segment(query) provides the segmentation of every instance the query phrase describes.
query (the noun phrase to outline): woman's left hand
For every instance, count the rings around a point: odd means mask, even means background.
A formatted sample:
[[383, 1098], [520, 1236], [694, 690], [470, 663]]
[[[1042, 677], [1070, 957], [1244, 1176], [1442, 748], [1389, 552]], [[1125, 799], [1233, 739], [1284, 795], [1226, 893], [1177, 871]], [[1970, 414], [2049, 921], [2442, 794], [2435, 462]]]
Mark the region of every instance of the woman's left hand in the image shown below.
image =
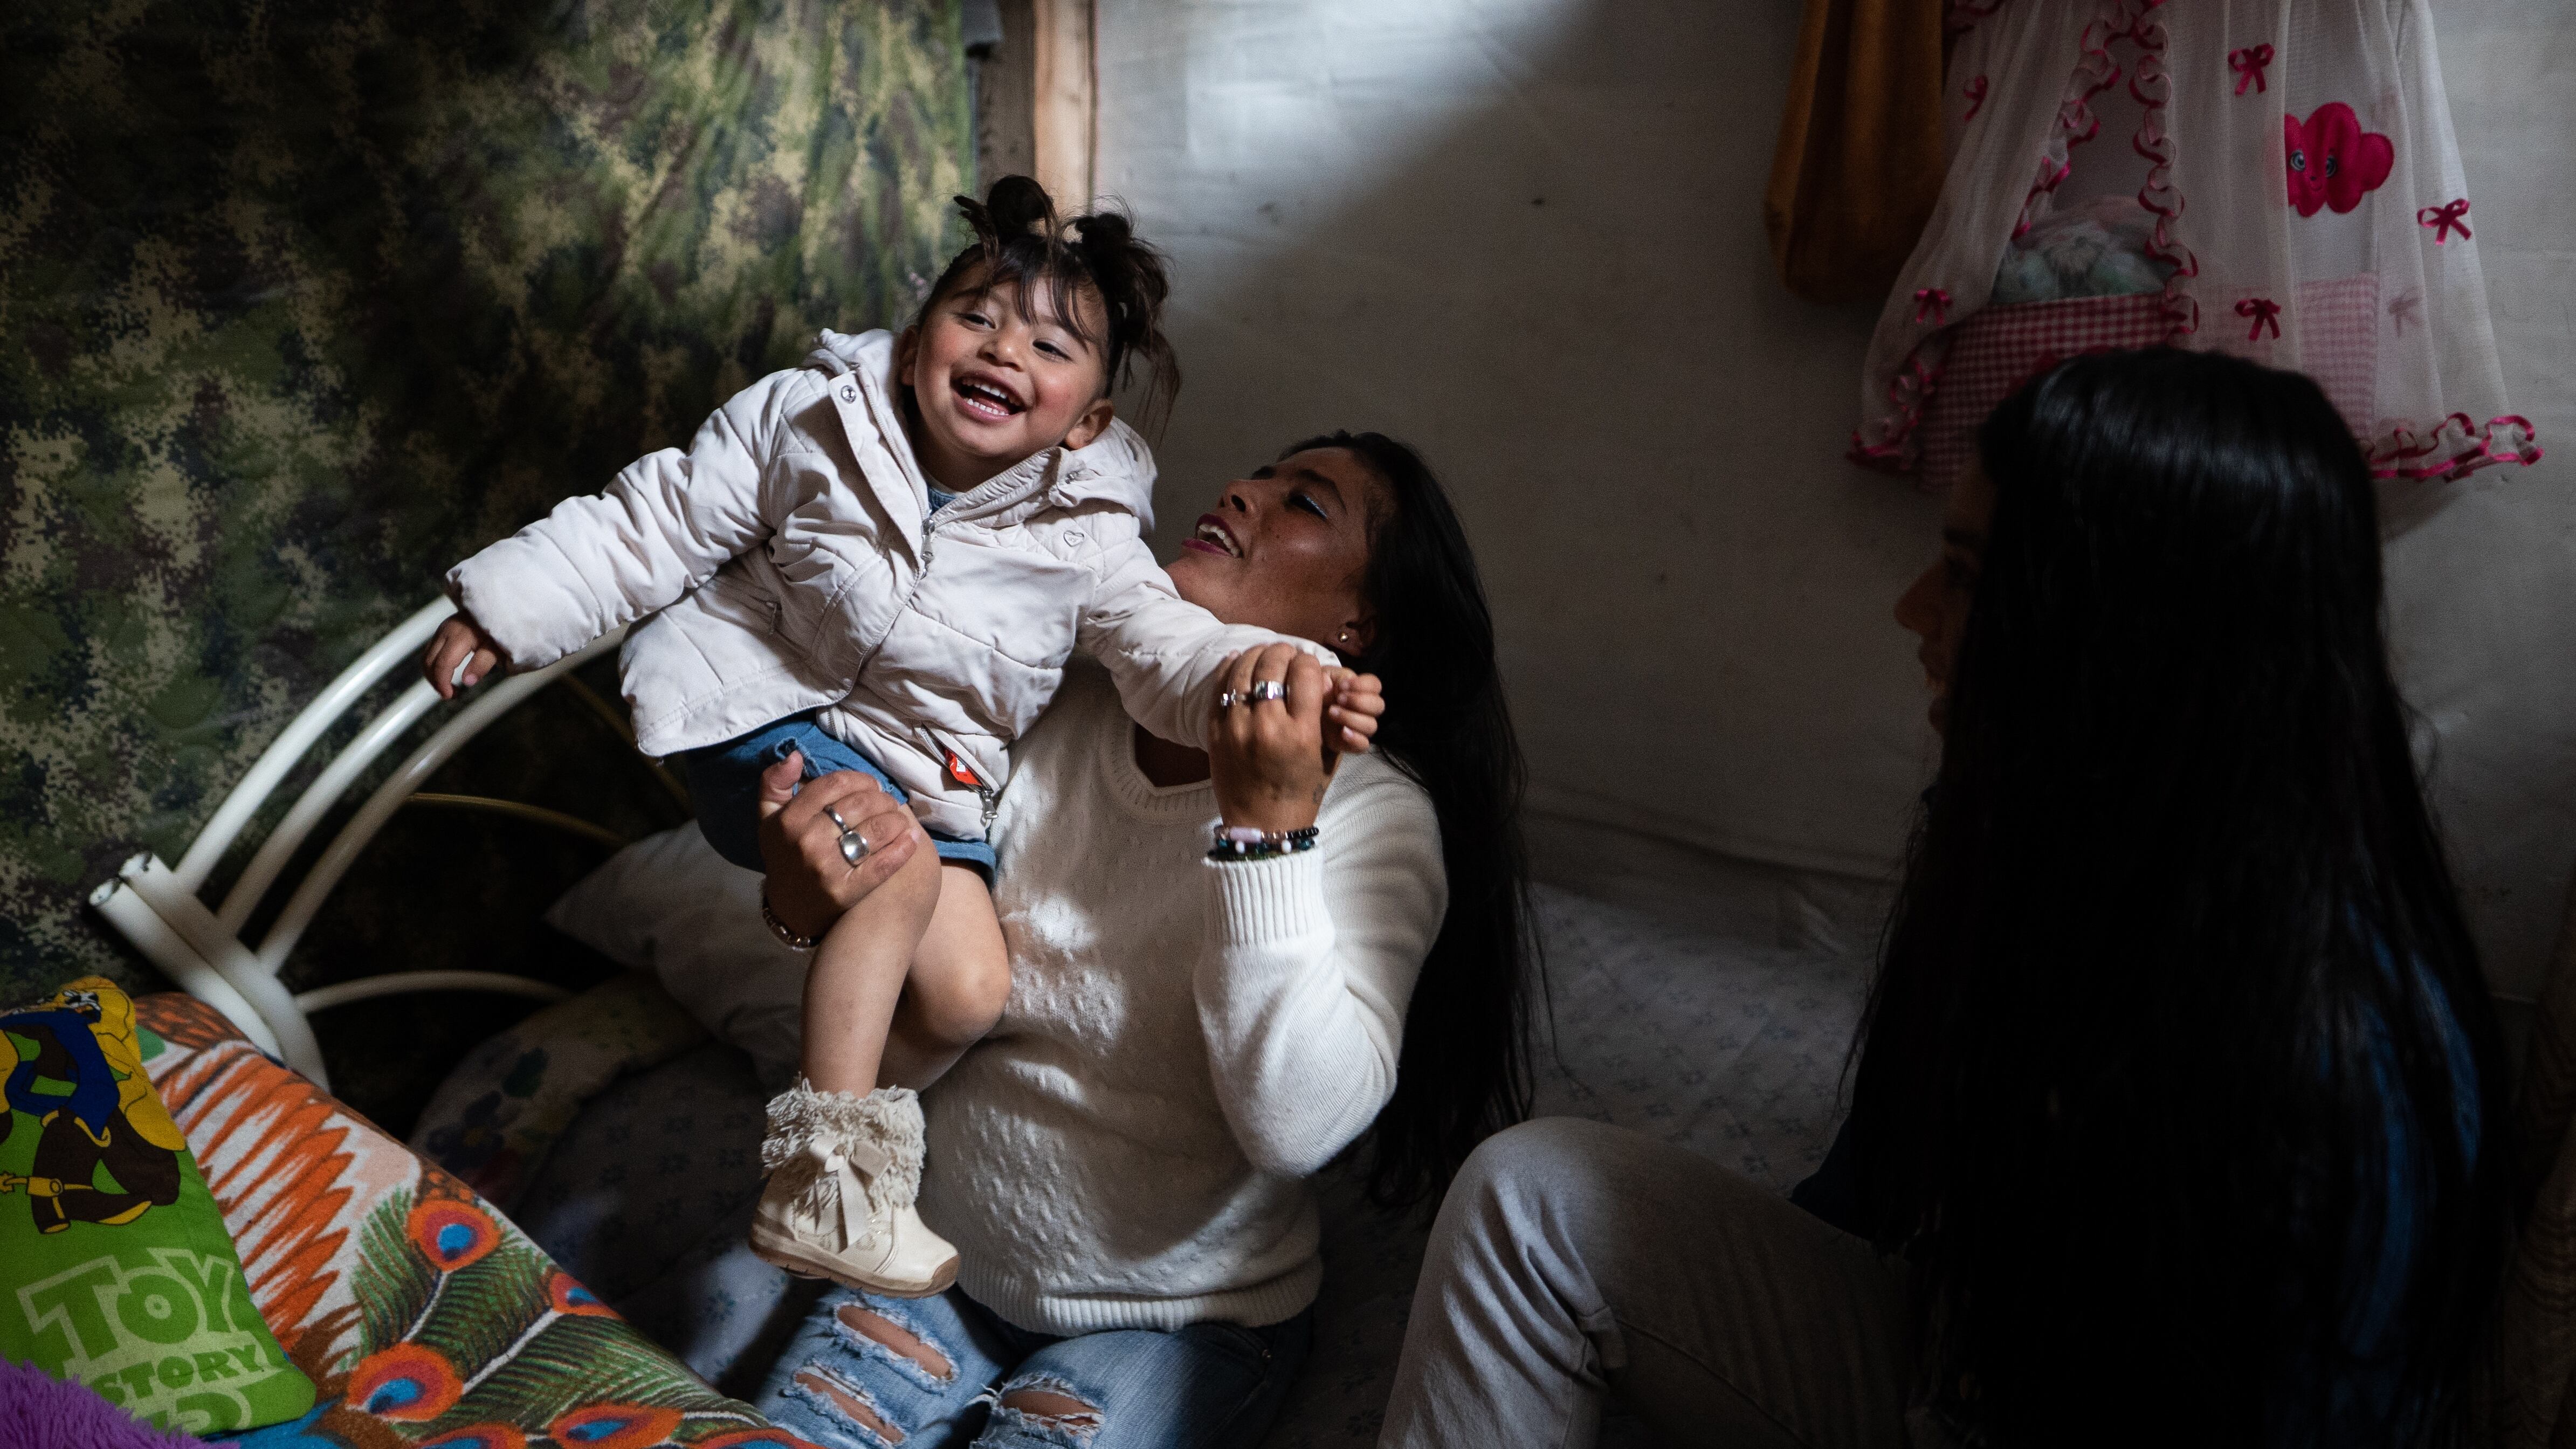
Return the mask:
[[[1224, 824], [1270, 832], [1286, 832], [1313, 826], [1339, 754], [1325, 749], [1323, 730], [1327, 691], [1338, 692], [1320, 662], [1292, 645], [1280, 643], [1238, 654], [1220, 672], [1220, 689], [1237, 695], [1236, 703], [1215, 706], [1208, 734], [1210, 772]], [[1242, 697], [1263, 682], [1285, 682], [1284, 699], [1253, 700]]]

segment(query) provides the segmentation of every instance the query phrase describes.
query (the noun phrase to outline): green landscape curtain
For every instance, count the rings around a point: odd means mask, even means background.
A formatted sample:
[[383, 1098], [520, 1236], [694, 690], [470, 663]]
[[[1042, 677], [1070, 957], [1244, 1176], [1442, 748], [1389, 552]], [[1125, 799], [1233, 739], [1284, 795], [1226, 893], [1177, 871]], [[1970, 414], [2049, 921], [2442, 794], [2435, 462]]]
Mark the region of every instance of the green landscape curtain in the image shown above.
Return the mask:
[[[433, 596], [449, 564], [650, 449], [680, 440], [730, 391], [803, 355], [819, 327], [854, 330], [903, 320], [952, 247], [949, 199], [974, 181], [966, 79], [953, 0], [189, 0], [18, 0], [0, 9], [0, 746], [0, 1003], [92, 970], [152, 985], [82, 902], [137, 847], [171, 859], [298, 706], [385, 629]], [[507, 924], [467, 920], [455, 934], [469, 955]], [[427, 945], [406, 965], [487, 964]], [[615, 754], [604, 730], [566, 745]], [[419, 893], [472, 888], [422, 879]]]

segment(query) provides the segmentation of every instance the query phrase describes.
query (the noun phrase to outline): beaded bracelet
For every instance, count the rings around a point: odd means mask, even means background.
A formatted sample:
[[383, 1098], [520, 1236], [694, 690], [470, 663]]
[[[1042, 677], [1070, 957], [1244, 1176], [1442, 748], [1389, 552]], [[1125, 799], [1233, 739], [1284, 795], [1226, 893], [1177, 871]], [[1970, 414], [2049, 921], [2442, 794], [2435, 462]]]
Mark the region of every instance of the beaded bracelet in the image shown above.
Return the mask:
[[776, 915], [764, 890], [760, 894], [760, 911], [764, 922], [776, 938], [785, 946], [799, 952], [810, 952], [816, 948], [821, 940], [820, 936], [806, 937], [797, 935]]
[[1215, 833], [1215, 839], [1206, 859], [1218, 862], [1261, 860], [1311, 850], [1317, 845], [1318, 829], [1312, 826], [1286, 832], [1264, 832], [1245, 827], [1219, 826]]

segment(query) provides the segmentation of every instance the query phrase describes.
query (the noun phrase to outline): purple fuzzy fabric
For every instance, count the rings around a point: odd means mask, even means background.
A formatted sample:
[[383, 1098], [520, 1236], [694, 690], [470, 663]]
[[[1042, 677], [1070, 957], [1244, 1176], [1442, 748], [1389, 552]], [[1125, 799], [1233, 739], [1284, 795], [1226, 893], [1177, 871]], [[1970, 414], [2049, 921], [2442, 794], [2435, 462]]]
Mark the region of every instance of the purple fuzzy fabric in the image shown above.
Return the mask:
[[31, 1364], [0, 1361], [0, 1449], [205, 1449], [203, 1441], [182, 1432], [158, 1429], [137, 1420], [84, 1385], [54, 1379]]

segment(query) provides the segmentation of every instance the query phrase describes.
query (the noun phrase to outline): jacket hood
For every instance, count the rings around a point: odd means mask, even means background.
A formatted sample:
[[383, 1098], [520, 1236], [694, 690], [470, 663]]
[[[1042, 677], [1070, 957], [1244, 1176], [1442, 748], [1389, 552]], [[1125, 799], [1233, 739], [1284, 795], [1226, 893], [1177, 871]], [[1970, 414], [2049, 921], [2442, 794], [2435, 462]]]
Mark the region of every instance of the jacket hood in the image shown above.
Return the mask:
[[[1151, 452], [1138, 432], [1120, 417], [1090, 445], [1078, 450], [1058, 448], [1051, 451], [1061, 460], [1047, 494], [1058, 507], [1092, 501], [1106, 501], [1134, 512], [1147, 534], [1154, 528], [1152, 496], [1156, 471]], [[894, 375], [895, 334], [883, 328], [852, 336], [827, 330], [821, 332], [806, 364], [830, 374], [853, 373], [889, 402], [897, 396]], [[885, 443], [909, 453], [909, 439], [888, 437]]]

